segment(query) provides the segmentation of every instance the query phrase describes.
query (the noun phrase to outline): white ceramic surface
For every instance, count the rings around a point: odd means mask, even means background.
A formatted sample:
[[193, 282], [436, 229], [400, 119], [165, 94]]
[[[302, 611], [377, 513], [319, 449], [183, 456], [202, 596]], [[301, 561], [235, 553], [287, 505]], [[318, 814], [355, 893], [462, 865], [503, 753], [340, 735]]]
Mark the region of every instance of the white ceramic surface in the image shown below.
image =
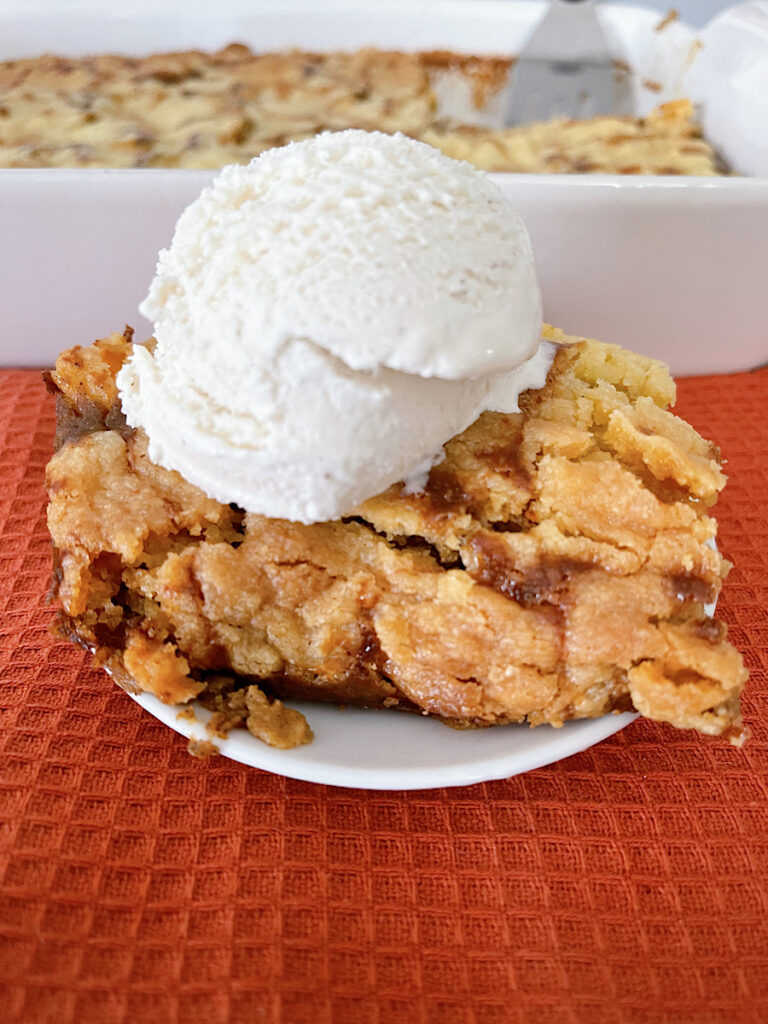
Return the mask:
[[[523, 217], [532, 238], [547, 319], [570, 332], [612, 341], [667, 361], [676, 374], [745, 370], [768, 361], [768, 290], [766, 286], [766, 240], [768, 236], [768, 181], [699, 179], [694, 188], [684, 179], [501, 175], [495, 178]], [[74, 344], [85, 344], [130, 322], [144, 338], [151, 327], [136, 311], [153, 275], [158, 248], [169, 243], [178, 214], [211, 178], [211, 172], [164, 170], [122, 171], [21, 170], [0, 172], [0, 365], [49, 365], [60, 350]]]
[[721, 153], [735, 170], [743, 174], [768, 177], [768, 0], [758, 0], [734, 6], [717, 17], [701, 32], [702, 52], [692, 65], [688, 81], [691, 93], [701, 105], [703, 129], [709, 138], [716, 139]]
[[316, 738], [309, 744], [289, 751], [270, 748], [243, 729], [234, 730], [224, 741], [207, 734], [204, 724], [209, 716], [205, 710], [195, 705], [196, 723], [178, 717], [179, 707], [165, 705], [152, 695], [142, 694], [133, 697], [149, 713], [184, 736], [215, 742], [222, 755], [242, 763], [296, 779], [343, 787], [377, 790], [407, 790], [466, 785], [507, 777], [526, 772], [582, 751], [630, 724], [638, 716], [626, 714], [568, 723], [560, 729], [514, 725], [456, 732], [436, 720], [405, 713], [348, 708], [344, 710], [329, 705], [291, 704], [305, 713]]
[[[677, 374], [743, 370], [768, 361], [768, 291], [765, 287], [768, 228], [768, 180], [499, 175], [498, 180], [524, 217], [533, 238], [548, 319], [572, 332], [590, 334], [666, 359]], [[0, 179], [0, 365], [47, 365], [64, 346], [88, 342], [131, 322], [142, 336], [150, 329], [136, 311], [153, 274], [158, 249], [169, 242], [176, 217], [211, 177], [207, 172], [164, 170], [3, 170]], [[542, 9], [541, 3], [492, 0], [391, 0], [373, 5], [337, 0], [321, 4], [222, 0], [216, 7], [187, 3], [184, 13], [142, 0], [127, 7], [118, 3], [35, 4], [7, 1], [0, 9], [0, 56], [25, 56], [46, 50], [73, 53], [114, 49], [136, 53], [166, 47], [215, 47], [239, 38], [263, 49], [287, 46], [352, 47], [368, 43], [409, 49], [441, 47], [480, 52], [517, 49]], [[664, 78], [667, 96], [679, 92], [692, 33], [680, 23], [654, 34], [659, 12], [605, 4], [606, 21], [639, 70], [638, 77]], [[659, 96], [637, 96], [642, 107]]]

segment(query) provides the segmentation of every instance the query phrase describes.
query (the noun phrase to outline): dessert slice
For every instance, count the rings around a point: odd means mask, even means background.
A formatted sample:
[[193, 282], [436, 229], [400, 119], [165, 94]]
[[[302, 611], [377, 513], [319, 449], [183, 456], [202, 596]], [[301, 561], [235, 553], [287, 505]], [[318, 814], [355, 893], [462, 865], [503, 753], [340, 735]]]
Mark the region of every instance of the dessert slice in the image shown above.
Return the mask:
[[59, 600], [58, 631], [88, 648], [123, 688], [151, 692], [170, 705], [197, 700], [215, 711], [213, 726], [223, 732], [241, 723], [268, 743], [289, 747], [312, 739], [302, 715], [282, 705], [281, 699], [301, 699], [416, 711], [461, 728], [527, 721], [534, 726], [634, 709], [650, 718], [741, 742], [744, 735], [738, 701], [747, 674], [721, 623], [707, 616], [704, 606], [715, 599], [728, 566], [713, 546], [715, 523], [707, 513], [725, 482], [715, 448], [668, 410], [675, 388], [663, 365], [620, 348], [547, 330], [556, 352], [545, 387], [522, 394], [519, 414], [485, 413], [450, 442], [420, 491], [395, 485], [337, 521], [307, 525], [255, 515], [211, 499], [176, 473], [150, 461], [146, 434], [125, 424], [114, 378], [133, 348], [132, 331], [62, 353], [47, 381], [57, 400], [57, 451], [47, 468], [48, 520], [54, 546], [54, 594]]

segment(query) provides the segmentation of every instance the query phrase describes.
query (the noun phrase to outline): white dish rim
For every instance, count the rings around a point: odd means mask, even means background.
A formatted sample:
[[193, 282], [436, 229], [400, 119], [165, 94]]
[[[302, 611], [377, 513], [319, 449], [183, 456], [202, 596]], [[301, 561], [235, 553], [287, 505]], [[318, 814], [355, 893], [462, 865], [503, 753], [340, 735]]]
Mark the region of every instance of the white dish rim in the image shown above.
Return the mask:
[[[150, 693], [128, 695], [153, 717], [188, 739], [212, 743], [220, 755], [242, 764], [296, 780], [344, 788], [377, 791], [405, 791], [466, 786], [508, 778], [557, 762], [587, 749], [630, 725], [640, 715], [630, 712], [609, 714], [598, 718], [568, 721], [560, 728], [544, 725], [532, 728], [524, 724], [499, 725], [465, 732], [450, 729], [437, 720], [400, 712], [373, 709], [341, 708], [331, 705], [285, 702], [305, 713], [316, 735], [312, 744], [287, 751], [271, 748], [240, 727], [222, 739], [206, 731], [205, 723], [211, 714], [194, 702], [187, 706], [194, 710], [195, 720], [190, 722], [178, 705], [165, 705]], [[321, 734], [331, 728], [331, 741], [343, 740], [346, 730], [357, 724], [374, 725], [376, 715], [386, 734], [407, 725], [406, 718], [419, 727], [443, 731], [447, 746], [453, 740], [459, 749], [464, 737], [484, 737], [490, 732], [502, 732], [512, 740], [515, 732], [535, 733], [537, 743], [533, 749], [486, 756], [461, 763], [447, 763], [437, 767], [416, 767], [399, 765], [380, 767], [334, 764], [315, 754]]]
[[[701, 203], [705, 196], [717, 201], [754, 196], [762, 200], [768, 192], [768, 178], [740, 176], [644, 175], [597, 174], [579, 175], [564, 173], [541, 174], [509, 172], [487, 172], [490, 179], [506, 185], [511, 183], [522, 188], [540, 187], [545, 181], [548, 189], [575, 189], [595, 193], [628, 193], [664, 196], [673, 194], [675, 201]], [[0, 168], [0, 180], [24, 182], [31, 185], [82, 185], [86, 182], [108, 181], [121, 186], [142, 187], [152, 180], [161, 181], [167, 186], [175, 180], [189, 182], [198, 178], [202, 187], [220, 172], [215, 169], [166, 168], [31, 168]]]

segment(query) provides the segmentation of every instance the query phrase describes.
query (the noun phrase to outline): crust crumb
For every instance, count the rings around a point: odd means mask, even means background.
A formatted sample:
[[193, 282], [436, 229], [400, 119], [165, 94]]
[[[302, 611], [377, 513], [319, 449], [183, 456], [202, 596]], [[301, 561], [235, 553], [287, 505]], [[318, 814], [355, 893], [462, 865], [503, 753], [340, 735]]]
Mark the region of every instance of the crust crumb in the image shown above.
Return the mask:
[[218, 747], [210, 741], [190, 738], [187, 746], [187, 750], [190, 755], [197, 758], [204, 759], [219, 755], [220, 751]]

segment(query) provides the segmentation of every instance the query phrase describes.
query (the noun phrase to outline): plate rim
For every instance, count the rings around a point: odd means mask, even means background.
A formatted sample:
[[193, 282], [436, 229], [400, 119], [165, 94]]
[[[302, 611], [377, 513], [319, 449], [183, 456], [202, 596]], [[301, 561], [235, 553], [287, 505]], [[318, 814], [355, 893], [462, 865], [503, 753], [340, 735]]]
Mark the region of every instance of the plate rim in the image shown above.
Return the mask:
[[[520, 723], [489, 727], [495, 729], [536, 729], [546, 741], [532, 750], [513, 750], [508, 754], [495, 754], [469, 765], [456, 764], [422, 767], [397, 766], [361, 768], [338, 765], [329, 765], [291, 756], [293, 751], [273, 749], [243, 729], [222, 739], [207, 731], [206, 724], [211, 714], [194, 700], [185, 706], [164, 704], [150, 693], [128, 693], [130, 697], [154, 718], [186, 738], [213, 743], [221, 755], [241, 764], [295, 780], [350, 789], [373, 791], [408, 791], [467, 786], [513, 777], [557, 762], [581, 752], [624, 729], [640, 716], [635, 712], [616, 712], [594, 718], [568, 720], [560, 729], [547, 724], [535, 727]], [[340, 716], [358, 712], [367, 716], [376, 713], [394, 715], [380, 709], [342, 709], [332, 705], [285, 702], [290, 706], [305, 710], [322, 707]], [[185, 709], [192, 709], [196, 718], [192, 720], [183, 714]], [[311, 747], [292, 748], [305, 751]]]

